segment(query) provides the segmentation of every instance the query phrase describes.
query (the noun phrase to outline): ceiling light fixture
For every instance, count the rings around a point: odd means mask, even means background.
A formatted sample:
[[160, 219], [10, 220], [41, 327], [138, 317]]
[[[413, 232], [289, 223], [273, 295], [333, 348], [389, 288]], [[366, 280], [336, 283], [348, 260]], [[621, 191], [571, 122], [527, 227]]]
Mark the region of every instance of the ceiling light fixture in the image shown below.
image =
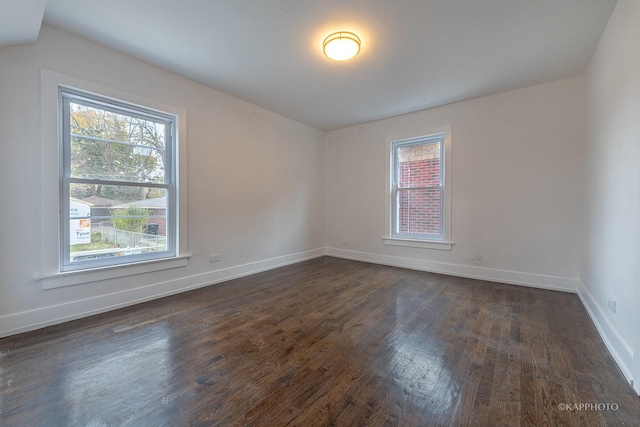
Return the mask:
[[335, 32], [326, 37], [323, 43], [323, 50], [326, 56], [337, 61], [343, 61], [348, 60], [356, 56], [360, 50], [361, 41], [354, 33], [348, 32]]

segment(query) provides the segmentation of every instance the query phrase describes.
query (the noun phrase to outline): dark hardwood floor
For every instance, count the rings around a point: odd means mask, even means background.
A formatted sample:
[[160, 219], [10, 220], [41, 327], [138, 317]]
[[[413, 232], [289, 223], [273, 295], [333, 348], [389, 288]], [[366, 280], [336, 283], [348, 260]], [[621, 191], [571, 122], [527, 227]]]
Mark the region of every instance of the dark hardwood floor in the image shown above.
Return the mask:
[[[405, 426], [458, 425], [486, 426], [563, 425], [640, 425], [640, 401], [612, 360], [576, 295], [477, 281], [325, 257], [198, 290], [0, 340], [0, 426], [232, 426], [401, 425]], [[586, 404], [610, 404], [609, 411], [590, 406], [562, 410], [562, 404]]]

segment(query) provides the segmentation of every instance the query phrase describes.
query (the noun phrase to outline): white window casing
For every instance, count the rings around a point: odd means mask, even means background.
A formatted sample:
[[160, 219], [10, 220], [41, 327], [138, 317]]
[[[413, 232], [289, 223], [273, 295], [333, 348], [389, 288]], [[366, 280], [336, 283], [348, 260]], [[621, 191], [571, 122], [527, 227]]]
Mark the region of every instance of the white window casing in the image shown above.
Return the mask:
[[[48, 70], [41, 69], [41, 121], [42, 177], [41, 209], [42, 215], [42, 272], [37, 277], [45, 289], [91, 282], [185, 266], [189, 258], [187, 242], [186, 159], [186, 110]], [[83, 200], [73, 198], [70, 189], [85, 185], [96, 185], [164, 195], [166, 214], [166, 239], [156, 239], [156, 249], [127, 248], [126, 256], [99, 257], [88, 251], [89, 256], [71, 256], [71, 222], [77, 217], [71, 217], [70, 204], [76, 205]], [[77, 146], [79, 140], [91, 143], [130, 146], [134, 154], [148, 155], [153, 151], [162, 161], [162, 166], [150, 176], [132, 180], [125, 174], [111, 176], [107, 174], [85, 175], [72, 172], [72, 162], [79, 162], [77, 157], [72, 160], [71, 149], [72, 139]], [[130, 141], [97, 136], [79, 131], [81, 135], [71, 132], [69, 122], [71, 107], [92, 108], [96, 111], [116, 114], [128, 118], [158, 125], [164, 140], [164, 146], [148, 148]], [[112, 219], [105, 216], [94, 219]]]

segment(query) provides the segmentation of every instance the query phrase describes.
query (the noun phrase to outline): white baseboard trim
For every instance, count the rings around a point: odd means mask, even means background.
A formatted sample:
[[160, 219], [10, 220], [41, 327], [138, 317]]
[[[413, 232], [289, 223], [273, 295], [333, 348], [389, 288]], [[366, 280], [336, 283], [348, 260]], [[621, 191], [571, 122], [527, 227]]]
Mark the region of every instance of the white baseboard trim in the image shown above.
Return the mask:
[[576, 293], [580, 282], [578, 279], [494, 269], [456, 264], [445, 263], [416, 259], [399, 257], [328, 247], [326, 251], [326, 255], [347, 259], [405, 268], [448, 275], [523, 286], [566, 292]]
[[[633, 376], [631, 368], [633, 365], [634, 355], [634, 351], [618, 332], [615, 327], [611, 324], [601, 307], [593, 297], [584, 284], [580, 281], [578, 288], [578, 295], [587, 312], [609, 352], [615, 360], [623, 374], [629, 383], [633, 383]], [[639, 384], [635, 384], [634, 390], [640, 395], [640, 389]]]
[[187, 291], [254, 274], [292, 264], [320, 257], [325, 255], [325, 248], [316, 249], [254, 262], [149, 285], [61, 304], [0, 316], [0, 337], [12, 335], [101, 313]]

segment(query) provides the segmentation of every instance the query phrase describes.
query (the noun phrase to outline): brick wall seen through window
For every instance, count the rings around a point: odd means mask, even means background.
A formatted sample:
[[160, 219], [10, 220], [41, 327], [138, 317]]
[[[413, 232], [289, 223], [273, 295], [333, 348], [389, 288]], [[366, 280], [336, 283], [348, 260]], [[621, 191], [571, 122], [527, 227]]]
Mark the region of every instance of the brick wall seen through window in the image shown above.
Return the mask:
[[440, 156], [441, 150], [440, 141], [422, 144], [398, 147], [398, 217], [397, 232], [402, 234], [425, 235], [441, 235], [442, 188], [407, 189], [419, 187], [436, 187], [441, 185], [441, 161]]

